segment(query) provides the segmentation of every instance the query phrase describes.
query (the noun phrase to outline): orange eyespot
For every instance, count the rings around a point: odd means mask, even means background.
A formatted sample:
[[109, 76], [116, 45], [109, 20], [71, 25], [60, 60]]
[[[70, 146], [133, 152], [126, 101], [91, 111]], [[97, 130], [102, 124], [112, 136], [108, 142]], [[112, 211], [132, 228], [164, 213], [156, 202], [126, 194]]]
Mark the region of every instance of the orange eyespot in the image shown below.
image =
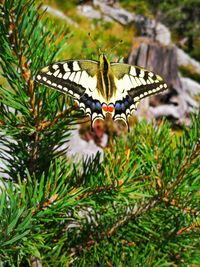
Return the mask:
[[114, 106], [113, 105], [109, 105], [108, 108], [108, 112], [112, 113], [114, 110]]
[[104, 112], [108, 112], [108, 106], [105, 104], [102, 105], [102, 109]]
[[102, 105], [102, 109], [104, 112], [108, 112], [112, 113], [114, 110], [114, 105], [112, 104], [108, 105], [104, 104]]

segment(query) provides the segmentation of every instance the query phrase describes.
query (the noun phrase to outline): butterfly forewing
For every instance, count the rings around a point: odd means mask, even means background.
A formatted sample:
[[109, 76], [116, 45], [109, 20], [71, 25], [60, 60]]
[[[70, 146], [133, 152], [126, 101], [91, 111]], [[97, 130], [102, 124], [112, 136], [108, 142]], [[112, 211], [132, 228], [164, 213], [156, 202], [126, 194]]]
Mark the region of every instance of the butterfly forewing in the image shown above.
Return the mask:
[[[97, 62], [88, 60], [77, 60], [75, 61], [71, 60], [60, 62], [50, 65], [44, 68], [37, 74], [36, 79], [39, 82], [56, 89], [57, 90], [62, 92], [67, 93], [77, 99], [79, 99], [87, 90], [93, 90], [96, 88], [95, 83], [95, 78], [93, 81], [92, 79], [97, 71]], [[90, 83], [88, 82], [90, 79]], [[82, 64], [84, 67], [83, 69]]]
[[97, 86], [97, 78], [98, 62], [90, 60], [66, 60], [68, 61], [58, 62], [50, 65], [44, 68], [37, 74], [36, 79], [39, 82], [55, 89], [64, 93], [66, 93], [73, 97], [76, 101], [81, 109], [86, 113], [84, 114], [91, 116], [93, 120], [99, 118], [103, 120], [104, 116], [101, 109], [101, 104], [98, 99]]

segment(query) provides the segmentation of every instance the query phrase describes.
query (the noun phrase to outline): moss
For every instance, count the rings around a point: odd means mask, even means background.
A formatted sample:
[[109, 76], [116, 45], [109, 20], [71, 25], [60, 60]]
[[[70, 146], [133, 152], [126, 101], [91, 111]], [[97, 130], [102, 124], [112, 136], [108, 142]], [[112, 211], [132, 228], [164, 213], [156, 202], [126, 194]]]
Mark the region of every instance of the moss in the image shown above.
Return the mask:
[[149, 6], [147, 2], [148, 1], [142, 0], [121, 0], [119, 1], [122, 6], [128, 10], [132, 11], [130, 12], [136, 12], [134, 13], [142, 15], [146, 16], [153, 17], [151, 10], [150, 11]]
[[196, 72], [196, 70], [190, 65], [186, 66], [180, 66], [179, 69], [182, 75], [190, 78], [200, 83], [200, 73]]

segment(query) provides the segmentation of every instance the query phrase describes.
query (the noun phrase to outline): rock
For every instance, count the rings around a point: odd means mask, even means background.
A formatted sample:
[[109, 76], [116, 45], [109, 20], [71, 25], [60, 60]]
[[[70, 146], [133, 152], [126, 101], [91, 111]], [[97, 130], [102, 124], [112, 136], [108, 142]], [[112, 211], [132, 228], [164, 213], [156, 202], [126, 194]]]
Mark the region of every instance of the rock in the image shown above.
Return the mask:
[[191, 66], [193, 67], [195, 71], [200, 73], [200, 62], [199, 62], [192, 58], [186, 53], [181, 49], [179, 48], [177, 48], [177, 60], [178, 66]]
[[181, 86], [183, 90], [183, 91], [187, 92], [191, 95], [193, 96], [194, 95], [200, 94], [200, 84], [193, 80], [189, 78], [183, 77], [180, 78], [181, 82]]
[[166, 105], [162, 105], [155, 107], [151, 107], [150, 110], [154, 117], [157, 118], [165, 116], [167, 117], [168, 116], [172, 116], [176, 119], [180, 119], [180, 114], [177, 108], [177, 106], [165, 104]]
[[150, 109], [149, 108], [150, 104], [150, 100], [149, 98], [145, 98], [140, 101], [136, 111], [134, 112], [134, 116], [136, 116], [138, 120], [139, 121], [143, 120], [145, 117], [146, 121], [150, 122], [152, 121], [154, 117]]
[[[177, 47], [172, 45], [168, 46], [164, 46], [157, 42], [153, 42], [150, 38], [139, 37], [141, 38], [135, 38], [133, 42], [133, 47], [128, 59], [128, 64], [137, 65], [149, 69], [162, 76], [167, 83], [170, 88], [174, 89], [166, 91], [161, 94], [154, 96], [150, 97], [150, 102], [146, 101], [141, 101], [141, 102], [136, 113], [137, 118], [140, 120], [142, 117], [148, 120], [148, 121], [154, 118], [159, 118], [165, 116], [173, 119], [176, 123], [181, 124], [181, 123], [190, 124], [190, 118], [189, 114], [198, 110], [199, 104], [191, 97], [195, 94], [200, 93], [200, 85], [192, 80], [188, 78], [184, 78], [180, 77], [178, 68], [177, 53]], [[150, 107], [151, 103], [153, 103], [154, 107]]]
[[93, 2], [94, 6], [98, 6], [104, 14], [105, 14], [123, 25], [127, 25], [133, 23], [137, 24], [136, 25], [138, 30], [138, 34], [143, 36], [147, 36], [156, 40], [165, 45], [169, 45], [171, 42], [171, 34], [169, 29], [164, 25], [163, 24], [151, 19], [144, 17], [145, 16], [135, 14], [128, 11], [119, 6], [114, 6], [116, 7], [106, 5], [104, 2], [98, 0], [94, 0]]
[[[67, 152], [67, 156], [76, 162], [80, 162], [83, 158], [85, 160], [90, 157], [95, 157], [97, 153], [100, 153], [100, 159], [102, 162], [104, 154], [104, 153], [103, 149], [96, 145], [94, 141], [95, 140], [89, 140], [89, 142], [88, 142], [84, 140], [80, 137], [78, 129], [77, 129], [73, 131], [72, 132], [70, 139], [69, 137], [69, 142], [65, 144], [68, 148]], [[106, 144], [105, 138], [103, 138], [103, 140]], [[60, 149], [62, 150], [63, 149], [63, 145]]]
[[159, 22], [158, 22], [155, 20], [144, 17], [144, 20], [137, 22], [136, 23], [138, 31], [138, 35], [148, 37], [155, 41], [157, 41], [164, 45], [170, 45], [171, 43], [171, 35], [170, 31], [166, 26]]
[[99, 20], [102, 19], [107, 22], [110, 22], [114, 20], [110, 18], [110, 17], [106, 15], [102, 15], [99, 10], [94, 9], [91, 5], [88, 5], [84, 4], [86, 5], [81, 5], [77, 7], [78, 13], [81, 15], [86, 17], [90, 19], [95, 19]]
[[75, 26], [73, 27], [78, 27], [78, 24], [68, 17], [62, 12], [47, 5], [42, 5], [42, 9], [49, 13], [54, 15], [55, 16], [59, 17], [59, 18], [64, 20], [65, 21], [69, 24]]
[[[150, 19], [141, 15], [138, 15], [130, 12], [124, 9], [118, 5], [112, 6], [106, 4], [107, 1], [93, 0], [93, 5], [99, 7], [102, 13], [108, 17], [122, 24], [123, 25], [128, 25], [132, 23], [135, 23], [138, 30], [138, 35], [140, 35], [148, 37], [159, 42], [164, 45], [169, 45], [172, 43], [171, 40], [171, 32], [166, 26], [159, 22], [153, 19]], [[185, 66], [189, 65], [193, 66], [196, 71], [200, 73], [200, 63], [197, 61], [193, 59], [181, 49], [177, 47], [177, 52], [178, 66], [183, 65]], [[99, 14], [98, 17], [99, 19]]]
[[88, 17], [86, 18], [95, 19], [101, 19], [101, 13], [97, 10], [96, 10], [90, 5], [86, 5], [87, 4], [83, 5], [80, 5], [77, 7], [78, 11], [79, 14]]
[[112, 7], [107, 5], [103, 2], [98, 0], [93, 0], [93, 5], [99, 7], [103, 14], [105, 14], [123, 25], [127, 25], [133, 22], [140, 22], [144, 20], [144, 18], [143, 16], [132, 13], [118, 6], [119, 7]]

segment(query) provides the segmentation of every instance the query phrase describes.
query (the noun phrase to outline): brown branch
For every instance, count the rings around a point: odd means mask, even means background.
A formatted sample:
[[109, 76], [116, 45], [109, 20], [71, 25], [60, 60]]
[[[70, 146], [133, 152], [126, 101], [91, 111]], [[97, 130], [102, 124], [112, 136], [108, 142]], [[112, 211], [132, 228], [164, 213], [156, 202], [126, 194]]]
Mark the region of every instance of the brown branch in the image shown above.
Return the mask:
[[200, 153], [200, 144], [198, 141], [196, 148], [193, 152], [193, 154], [191, 158], [187, 158], [180, 171], [179, 175], [174, 183], [170, 183], [168, 188], [167, 189], [164, 194], [164, 198], [165, 197], [168, 199], [170, 193], [174, 193], [174, 192], [179, 185], [182, 181], [185, 175], [185, 170], [187, 170], [193, 163], [196, 158]]
[[53, 127], [58, 121], [58, 120], [63, 118], [69, 113], [74, 110], [74, 106], [72, 106], [72, 107], [65, 110], [64, 111], [57, 114], [53, 121], [42, 121], [37, 125], [37, 129], [40, 131], [43, 131], [49, 127]]
[[53, 195], [45, 201], [42, 205], [38, 204], [36, 208], [32, 208], [32, 214], [34, 214], [38, 211], [42, 210], [49, 207], [57, 200], [58, 200], [58, 194], [55, 194]]
[[6, 125], [5, 124], [5, 122], [4, 121], [0, 121], [0, 126]]
[[178, 230], [176, 234], [179, 235], [183, 234], [184, 233], [188, 233], [195, 230], [200, 231], [200, 225], [198, 224], [193, 224], [187, 227], [184, 227]]
[[27, 62], [26, 57], [23, 53], [21, 56], [20, 64], [21, 62], [21, 69], [23, 77], [26, 82], [28, 90], [28, 95], [29, 93], [30, 98], [29, 102], [33, 113], [34, 118], [36, 118], [38, 114], [37, 113], [37, 109], [35, 107], [35, 99], [34, 84], [32, 79], [31, 78], [31, 72], [29, 68], [29, 64]]
[[178, 208], [183, 210], [184, 212], [188, 213], [192, 213], [193, 215], [197, 215], [199, 214], [199, 210], [198, 212], [197, 210], [193, 208], [185, 207], [182, 205], [178, 203], [177, 202], [175, 199], [170, 200], [169, 198], [164, 197], [163, 196], [162, 201], [170, 205]]
[[118, 229], [126, 224], [131, 220], [134, 220], [142, 214], [148, 210], [153, 207], [160, 202], [160, 199], [155, 199], [146, 204], [146, 203], [140, 206], [136, 212], [135, 213], [131, 213], [125, 216], [120, 220], [117, 223], [117, 224], [112, 227], [105, 235], [109, 237], [111, 237]]
[[91, 247], [93, 245], [101, 242], [105, 237], [110, 238], [116, 233], [118, 229], [126, 225], [129, 221], [134, 220], [148, 210], [152, 208], [161, 201], [159, 200], [161, 199], [155, 199], [147, 203], [146, 203], [140, 206], [137, 211], [124, 216], [122, 219], [121, 219], [107, 231], [106, 232], [104, 231], [99, 234], [94, 239], [88, 238], [84, 243], [77, 245], [77, 246], [70, 249], [71, 252], [69, 256], [72, 257], [76, 256], [79, 253], [85, 249], [89, 250]]

